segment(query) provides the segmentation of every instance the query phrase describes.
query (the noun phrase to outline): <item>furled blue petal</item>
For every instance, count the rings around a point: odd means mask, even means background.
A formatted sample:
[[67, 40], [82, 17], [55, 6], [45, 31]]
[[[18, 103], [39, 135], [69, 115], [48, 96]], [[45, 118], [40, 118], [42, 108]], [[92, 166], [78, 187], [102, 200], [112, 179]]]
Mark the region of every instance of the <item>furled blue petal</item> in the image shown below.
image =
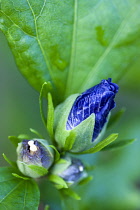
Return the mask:
[[45, 147], [37, 140], [31, 141], [33, 141], [35, 146], [37, 147], [37, 151], [33, 152], [30, 150], [30, 146], [29, 146], [28, 142], [30, 142], [30, 140], [23, 140], [22, 143], [22, 150], [20, 152], [20, 157], [24, 163], [25, 162], [27, 164], [32, 164], [36, 165], [40, 164], [42, 166], [46, 168], [49, 168], [52, 163], [52, 155], [51, 157], [49, 151], [47, 151]]
[[67, 130], [71, 130], [78, 125], [84, 120], [90, 116], [93, 112], [95, 115], [95, 124], [94, 128], [92, 141], [94, 141], [98, 136], [107, 120], [108, 115], [111, 109], [113, 109], [115, 106], [114, 98], [119, 88], [117, 84], [111, 82], [111, 78], [107, 79], [109, 80], [103, 80], [97, 85], [87, 90], [77, 97], [73, 105], [69, 114], [67, 122], [66, 127]]
[[52, 148], [50, 148], [47, 140], [43, 139], [33, 139], [29, 140], [23, 140], [22, 142], [18, 143], [17, 152], [17, 163], [19, 170], [25, 175], [34, 178], [38, 178], [47, 174], [48, 170], [48, 169], [52, 164], [54, 160], [54, 157]]
[[84, 167], [83, 163], [81, 162], [82, 161], [76, 158], [72, 158], [71, 161], [71, 165], [66, 169], [58, 175], [61, 176], [65, 181], [70, 182], [74, 182], [74, 183], [78, 181], [83, 177], [85, 176]]

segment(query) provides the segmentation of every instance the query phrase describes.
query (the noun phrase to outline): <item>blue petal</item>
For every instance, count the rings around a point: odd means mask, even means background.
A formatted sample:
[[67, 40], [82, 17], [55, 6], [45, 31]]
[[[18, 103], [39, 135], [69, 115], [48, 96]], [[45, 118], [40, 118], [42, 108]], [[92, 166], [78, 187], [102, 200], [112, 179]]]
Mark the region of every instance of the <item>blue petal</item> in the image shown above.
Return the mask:
[[49, 154], [48, 154], [46, 150], [41, 143], [36, 140], [34, 140], [34, 144], [38, 147], [38, 150], [32, 154], [30, 152], [30, 145], [29, 147], [28, 142], [31, 140], [23, 140], [22, 143], [22, 147], [23, 149], [21, 151], [21, 158], [25, 160], [26, 160], [27, 165], [28, 164], [32, 164], [36, 165], [38, 164], [42, 164], [43, 167], [48, 168], [51, 163], [51, 158]]
[[70, 182], [75, 182], [79, 181], [82, 177], [84, 173], [84, 166], [81, 161], [81, 160], [74, 158], [72, 158], [72, 162], [70, 166], [60, 174], [58, 175], [61, 176], [65, 181]]
[[73, 105], [69, 114], [66, 126], [67, 131], [72, 129], [78, 125], [84, 120], [90, 116], [93, 112], [95, 115], [95, 124], [94, 128], [92, 141], [97, 138], [107, 120], [108, 115], [111, 109], [113, 109], [115, 106], [114, 98], [119, 88], [117, 84], [111, 82], [111, 78], [107, 79], [109, 80], [103, 80], [97, 85], [87, 90], [79, 96], [76, 99]]

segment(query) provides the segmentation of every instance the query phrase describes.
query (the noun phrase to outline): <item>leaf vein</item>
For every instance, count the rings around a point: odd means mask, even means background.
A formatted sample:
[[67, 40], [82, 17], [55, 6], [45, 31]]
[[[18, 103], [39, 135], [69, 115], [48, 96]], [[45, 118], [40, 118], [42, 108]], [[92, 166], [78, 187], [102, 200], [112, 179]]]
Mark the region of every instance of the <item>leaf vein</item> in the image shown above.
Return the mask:
[[[11, 19], [6, 13], [1, 10], [1, 14], [2, 12], [4, 16], [5, 15], [13, 24], [15, 26], [18, 28], [27, 35], [31, 37], [36, 38], [36, 37], [30, 34], [25, 31]], [[12, 26], [11, 25], [11, 27], [12, 27]]]
[[19, 187], [19, 185], [21, 185], [23, 181], [22, 181], [12, 189], [5, 197], [0, 200], [0, 203], [2, 203], [11, 193]]
[[36, 18], [36, 22], [37, 20], [41, 15], [44, 9], [46, 4], [46, 0], [44, 0], [44, 3], [41, 9], [39, 14]]
[[27, 181], [25, 184], [25, 190], [24, 197], [24, 201], [23, 210], [25, 209], [26, 203], [26, 193], [27, 195], [26, 191], [27, 185]]
[[70, 85], [71, 86], [73, 78], [74, 68], [75, 64], [76, 50], [76, 36], [77, 30], [78, 14], [78, 0], [74, 0], [74, 14], [73, 23], [74, 21], [73, 25], [72, 40], [71, 48], [70, 63], [69, 69], [67, 77], [66, 91], [65, 95], [67, 95], [69, 90]]
[[13, 178], [2, 181], [0, 181], [0, 183], [6, 182], [9, 181], [16, 179], [13, 177]]
[[[37, 26], [37, 22], [34, 11], [29, 1], [30, 0], [26, 0], [32, 13], [34, 20], [36, 33], [36, 37], [38, 42], [38, 44], [40, 48], [45, 61], [48, 68], [48, 70], [51, 76], [51, 67], [49, 62], [47, 61], [49, 60], [47, 54], [45, 54], [45, 52], [41, 43], [40, 38], [39, 40], [39, 35]], [[45, 5], [44, 6], [45, 8]]]

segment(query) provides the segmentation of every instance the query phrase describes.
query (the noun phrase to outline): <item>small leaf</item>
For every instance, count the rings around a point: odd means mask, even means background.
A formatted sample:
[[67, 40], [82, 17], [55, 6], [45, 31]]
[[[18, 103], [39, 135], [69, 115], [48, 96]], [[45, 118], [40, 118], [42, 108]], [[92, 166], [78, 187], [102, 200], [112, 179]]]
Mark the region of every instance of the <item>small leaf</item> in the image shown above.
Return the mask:
[[57, 190], [63, 189], [64, 187], [65, 186], [58, 184], [60, 185], [56, 184], [54, 185]]
[[14, 162], [8, 159], [7, 157], [3, 152], [3, 155], [2, 153], [3, 157], [12, 167], [17, 168], [17, 164]]
[[86, 184], [93, 179], [93, 176], [90, 176], [86, 177], [79, 182], [78, 184], [81, 185]]
[[39, 99], [40, 111], [41, 117], [43, 122], [45, 126], [46, 129], [47, 121], [47, 120], [45, 116], [47, 115], [44, 114], [43, 107], [43, 96], [45, 96], [45, 99], [47, 97], [48, 93], [49, 92], [51, 88], [51, 84], [48, 82], [44, 82], [46, 83], [43, 83], [40, 93]]
[[72, 131], [71, 131], [69, 135], [66, 139], [64, 147], [64, 150], [67, 151], [71, 150], [73, 145], [75, 141], [76, 133]]
[[54, 145], [47, 145], [50, 147], [55, 150], [55, 162], [57, 162], [60, 158], [60, 154]]
[[59, 185], [57, 186], [63, 188], [68, 188], [68, 187], [65, 181], [60, 177], [56, 175], [52, 174], [49, 176], [49, 180], [54, 183], [58, 185], [55, 186]]
[[21, 139], [17, 137], [13, 136], [8, 136], [9, 139], [17, 148], [18, 144], [19, 143], [21, 142]]
[[63, 164], [67, 163], [67, 160], [66, 160], [62, 158], [56, 163], [59, 164]]
[[18, 143], [22, 142], [23, 139], [29, 139], [31, 138], [27, 135], [25, 134], [22, 134], [18, 135], [18, 137], [14, 136], [8, 136], [9, 139], [16, 148], [18, 145]]
[[88, 150], [78, 153], [74, 153], [77, 154], [86, 154], [99, 152], [101, 150], [106, 146], [117, 139], [118, 135], [119, 134], [115, 133], [108, 136], [108, 137], [100, 142], [92, 148]]
[[25, 134], [22, 134], [18, 135], [18, 138], [22, 141], [23, 139], [27, 139], [25, 140], [30, 139], [32, 138], [28, 135], [26, 134]]
[[18, 172], [9, 167], [3, 167], [5, 168], [0, 168], [0, 208], [1, 210], [8, 209], [6, 210], [14, 209], [14, 210], [18, 209], [27, 210], [31, 209], [38, 210], [39, 201], [40, 199], [40, 195], [38, 187], [35, 181], [31, 179], [29, 180], [25, 180], [17, 178], [16, 177], [12, 175], [12, 173], [16, 173]]
[[53, 134], [54, 120], [54, 108], [51, 94], [49, 92], [48, 95], [48, 100], [47, 115], [47, 129], [51, 139], [53, 139]]
[[39, 138], [44, 139], [42, 135], [37, 131], [34, 129], [30, 128], [30, 131], [38, 136]]
[[121, 109], [116, 113], [112, 116], [111, 117], [108, 123], [107, 128], [109, 128], [113, 126], [116, 122], [118, 122], [124, 113], [126, 109], [124, 108]]
[[42, 176], [47, 174], [48, 172], [48, 170], [42, 166], [30, 165], [27, 166], [38, 174]]
[[121, 148], [126, 146], [134, 142], [136, 139], [130, 139], [126, 140], [120, 140], [115, 143], [113, 143], [109, 145], [108, 145], [101, 150], [103, 151], [115, 149]]
[[13, 176], [17, 178], [19, 178], [25, 180], [30, 180], [30, 178], [28, 177], [21, 176], [15, 173], [12, 173]]
[[61, 189], [60, 191], [63, 196], [66, 196], [71, 197], [76, 200], [81, 200], [81, 197], [75, 192], [70, 188], [66, 189]]

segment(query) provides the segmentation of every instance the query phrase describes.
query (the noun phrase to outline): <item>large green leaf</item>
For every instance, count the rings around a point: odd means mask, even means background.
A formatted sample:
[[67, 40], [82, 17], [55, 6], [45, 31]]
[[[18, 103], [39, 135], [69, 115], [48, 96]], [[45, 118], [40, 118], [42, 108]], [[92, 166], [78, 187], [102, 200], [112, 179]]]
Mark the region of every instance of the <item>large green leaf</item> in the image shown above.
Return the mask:
[[140, 62], [139, 58], [140, 54], [140, 1], [136, 0], [116, 0], [112, 1], [108, 0], [73, 0], [67, 1], [53, 0], [49, 1], [45, 0], [1, 0], [0, 21], [0, 28], [6, 36], [15, 57], [17, 65], [22, 73], [28, 80], [32, 86], [39, 90], [44, 81], [50, 81], [54, 88], [56, 97], [60, 100], [69, 95], [76, 92], [80, 92], [94, 85], [104, 78], [112, 77], [113, 81], [117, 81], [130, 67], [133, 62]]
[[16, 176], [20, 178], [17, 178], [11, 174], [15, 171], [13, 169], [8, 167], [3, 167], [5, 168], [0, 168], [0, 209], [3, 210], [13, 210], [11, 209], [17, 210], [21, 209], [24, 210], [28, 210], [33, 209], [38, 210], [39, 200], [40, 195], [39, 194], [39, 190], [36, 184], [33, 180], [26, 180], [21, 177], [22, 176]]

